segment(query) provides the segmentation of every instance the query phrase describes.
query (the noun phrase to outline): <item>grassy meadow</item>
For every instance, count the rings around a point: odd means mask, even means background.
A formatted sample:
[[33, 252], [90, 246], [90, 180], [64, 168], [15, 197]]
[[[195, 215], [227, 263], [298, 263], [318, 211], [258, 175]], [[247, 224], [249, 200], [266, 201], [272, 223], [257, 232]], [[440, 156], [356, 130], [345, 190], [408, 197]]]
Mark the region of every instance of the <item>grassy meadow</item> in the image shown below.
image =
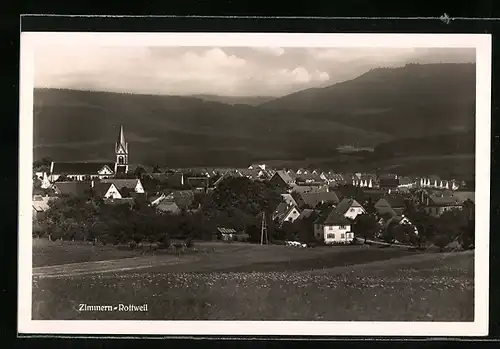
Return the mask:
[[[418, 253], [395, 247], [385, 248], [362, 246], [324, 247], [305, 249], [281, 246], [206, 243], [196, 245], [198, 250], [181, 256], [163, 255], [136, 257], [138, 264], [141, 258], [149, 259], [149, 267], [135, 270], [131, 268], [121, 272], [107, 272], [100, 270], [86, 274], [72, 273], [71, 268], [62, 276], [38, 275], [33, 278], [33, 297], [32, 309], [33, 319], [74, 320], [296, 320], [361, 321], [473, 321], [474, 300], [473, 253]], [[83, 303], [90, 305], [148, 304], [148, 312], [78, 312], [78, 306]], [[119, 256], [102, 249], [101, 256]], [[177, 259], [176, 263], [162, 263], [170, 259]], [[134, 260], [130, 258], [122, 258], [123, 263]], [[91, 262], [87, 268], [93, 269]]]

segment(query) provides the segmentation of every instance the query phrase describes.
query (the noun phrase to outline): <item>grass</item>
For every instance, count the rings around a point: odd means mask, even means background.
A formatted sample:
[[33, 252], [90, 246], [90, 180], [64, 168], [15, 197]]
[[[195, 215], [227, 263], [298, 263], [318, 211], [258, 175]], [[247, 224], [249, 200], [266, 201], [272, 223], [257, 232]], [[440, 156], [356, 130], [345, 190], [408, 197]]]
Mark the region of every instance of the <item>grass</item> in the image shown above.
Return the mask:
[[[109, 273], [52, 278], [34, 277], [33, 282], [33, 303], [32, 310], [34, 319], [127, 320], [293, 320], [366, 321], [473, 321], [473, 304], [474, 294], [472, 253], [436, 254], [412, 253], [401, 249], [351, 246], [310, 249], [289, 248], [282, 246], [267, 246], [222, 244], [195, 262], [146, 269], [139, 272]], [[77, 312], [80, 303], [91, 305], [148, 304], [148, 312]]]
[[70, 263], [76, 263], [117, 259], [140, 256], [142, 252], [138, 250], [134, 250], [119, 249], [113, 246], [108, 246], [98, 245], [94, 246], [90, 243], [62, 241], [57, 241], [51, 242], [46, 239], [38, 238], [33, 239], [32, 265], [35, 267], [58, 265]]

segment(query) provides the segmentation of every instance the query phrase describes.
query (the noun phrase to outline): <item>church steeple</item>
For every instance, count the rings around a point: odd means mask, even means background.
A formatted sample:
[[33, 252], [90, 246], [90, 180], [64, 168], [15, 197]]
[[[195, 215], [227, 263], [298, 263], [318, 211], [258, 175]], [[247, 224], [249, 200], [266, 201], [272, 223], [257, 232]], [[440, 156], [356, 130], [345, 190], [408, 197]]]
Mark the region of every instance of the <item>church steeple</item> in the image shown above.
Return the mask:
[[121, 125], [117, 140], [115, 147], [116, 160], [115, 167], [115, 174], [124, 173], [128, 173], [128, 144], [125, 139], [123, 128], [123, 125]]

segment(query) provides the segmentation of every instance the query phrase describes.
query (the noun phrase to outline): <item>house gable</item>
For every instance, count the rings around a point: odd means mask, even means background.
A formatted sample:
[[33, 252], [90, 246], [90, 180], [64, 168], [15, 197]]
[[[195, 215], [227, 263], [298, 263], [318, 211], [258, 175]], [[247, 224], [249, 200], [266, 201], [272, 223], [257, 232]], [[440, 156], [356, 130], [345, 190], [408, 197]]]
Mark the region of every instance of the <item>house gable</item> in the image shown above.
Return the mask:
[[141, 182], [138, 178], [135, 188], [135, 192], [138, 193], [143, 193], [145, 192]]
[[109, 166], [108, 165], [104, 165], [97, 173], [100, 175], [112, 175], [113, 173], [113, 172]]
[[106, 198], [121, 199], [122, 197], [121, 193], [119, 191], [113, 183], [111, 183], [104, 196]]

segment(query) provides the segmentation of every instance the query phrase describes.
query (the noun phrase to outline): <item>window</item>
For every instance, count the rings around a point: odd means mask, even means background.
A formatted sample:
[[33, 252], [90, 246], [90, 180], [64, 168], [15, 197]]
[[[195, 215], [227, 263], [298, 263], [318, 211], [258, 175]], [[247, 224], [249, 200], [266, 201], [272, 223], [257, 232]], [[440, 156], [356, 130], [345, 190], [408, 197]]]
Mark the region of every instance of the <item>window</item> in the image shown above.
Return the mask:
[[341, 239], [344, 239], [345, 238], [345, 234], [343, 232], [341, 235]]
[[328, 239], [335, 239], [335, 234], [333, 233], [328, 233], [327, 236]]
[[346, 229], [346, 226], [344, 225], [340, 225], [339, 228], [342, 229]]
[[351, 207], [350, 212], [354, 212], [355, 210], [356, 209], [352, 208]]
[[332, 226], [328, 226], [328, 230], [333, 230], [333, 227]]
[[118, 164], [123, 164], [124, 162], [124, 161], [123, 157], [119, 157], [118, 162], [120, 163]]

